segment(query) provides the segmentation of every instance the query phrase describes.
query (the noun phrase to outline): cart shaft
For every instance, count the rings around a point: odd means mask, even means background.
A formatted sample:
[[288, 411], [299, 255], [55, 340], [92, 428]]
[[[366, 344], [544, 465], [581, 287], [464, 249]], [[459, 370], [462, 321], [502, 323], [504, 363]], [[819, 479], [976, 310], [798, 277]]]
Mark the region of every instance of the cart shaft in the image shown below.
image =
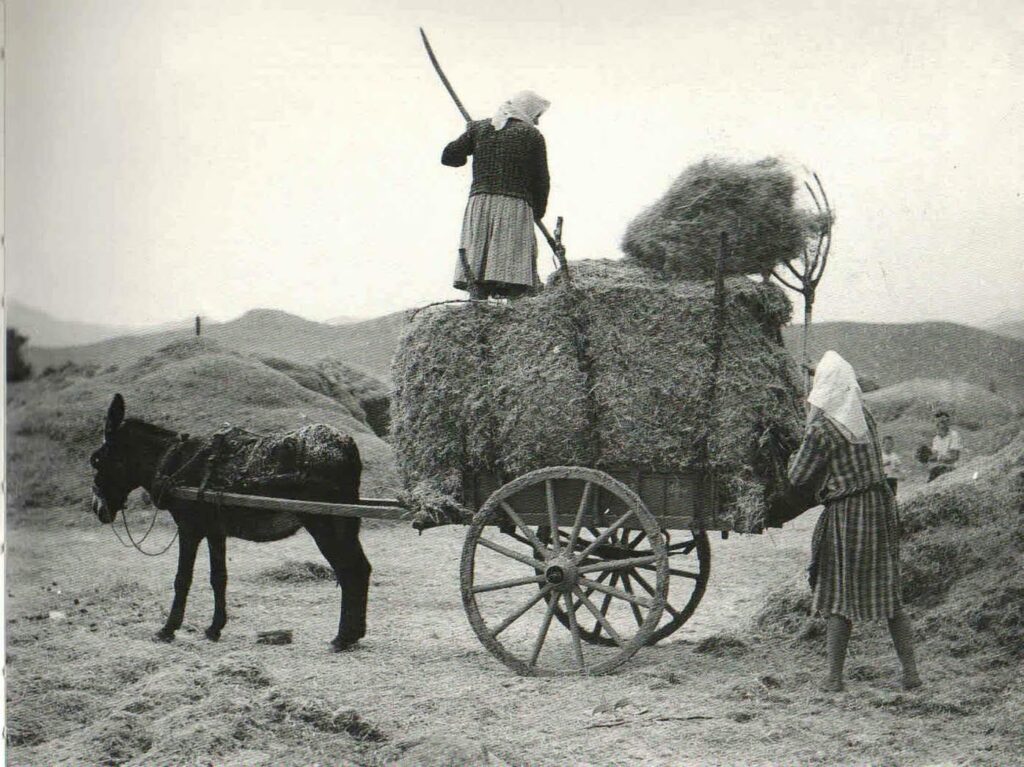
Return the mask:
[[409, 518], [409, 511], [399, 505], [395, 499], [362, 499], [357, 503], [335, 503], [299, 500], [208, 490], [201, 493], [198, 488], [186, 487], [178, 487], [171, 492], [174, 497], [183, 500], [218, 505], [250, 508], [259, 510], [332, 516], [400, 520]]

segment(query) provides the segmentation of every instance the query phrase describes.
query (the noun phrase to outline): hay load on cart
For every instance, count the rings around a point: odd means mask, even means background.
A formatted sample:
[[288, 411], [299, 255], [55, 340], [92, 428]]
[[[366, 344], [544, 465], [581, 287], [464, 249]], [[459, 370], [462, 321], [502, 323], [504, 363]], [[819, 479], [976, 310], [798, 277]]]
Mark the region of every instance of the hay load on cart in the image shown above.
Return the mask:
[[673, 280], [649, 269], [610, 260], [574, 263], [572, 287], [557, 282], [540, 295], [509, 304], [471, 303], [434, 307], [419, 313], [402, 341], [394, 362], [393, 438], [399, 469], [413, 505], [434, 513], [480, 505], [484, 492], [507, 480], [544, 467], [573, 465], [602, 469], [614, 476], [699, 476], [704, 502], [692, 510], [677, 510], [676, 516], [689, 516], [692, 529], [758, 532], [763, 528], [767, 503], [780, 478], [784, 449], [800, 442], [802, 423], [799, 371], [781, 343], [780, 329], [791, 317], [791, 303], [778, 287], [739, 276], [725, 281], [723, 310], [716, 312], [714, 283]]
[[[593, 260], [574, 264], [571, 283], [557, 277], [540, 295], [506, 304], [473, 302], [432, 307], [417, 313], [394, 358], [393, 443], [406, 492], [401, 502], [416, 513], [420, 526], [458, 521], [469, 525], [462, 556], [461, 581], [464, 608], [480, 641], [505, 664], [522, 674], [604, 673], [620, 665], [641, 647], [671, 635], [689, 619], [702, 599], [710, 571], [709, 530], [761, 532], [772, 495], [784, 486], [785, 462], [801, 436], [802, 414], [799, 371], [782, 345], [780, 329], [790, 318], [791, 303], [777, 286], [740, 276], [708, 282], [684, 282], [634, 264]], [[548, 631], [554, 618], [569, 630], [567, 638]]]

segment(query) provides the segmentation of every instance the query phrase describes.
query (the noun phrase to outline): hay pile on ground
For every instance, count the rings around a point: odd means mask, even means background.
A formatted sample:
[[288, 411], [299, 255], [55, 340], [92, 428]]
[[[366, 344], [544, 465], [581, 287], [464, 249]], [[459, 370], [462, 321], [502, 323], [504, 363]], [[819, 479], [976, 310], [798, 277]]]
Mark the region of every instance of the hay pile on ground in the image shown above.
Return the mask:
[[629, 224], [621, 246], [629, 258], [643, 265], [686, 279], [703, 279], [713, 275], [722, 231], [729, 233], [730, 245], [726, 273], [733, 274], [767, 273], [776, 264], [797, 258], [808, 235], [818, 233], [822, 220], [794, 207], [795, 180], [776, 158], [767, 158], [756, 163], [746, 164], [717, 159], [707, 159], [688, 168], [678, 177], [664, 196], [640, 214]]
[[311, 583], [335, 580], [335, 575], [332, 569], [323, 563], [309, 560], [294, 560], [290, 559], [278, 564], [266, 568], [259, 572], [259, 579], [274, 583]]
[[648, 270], [616, 262], [582, 262], [575, 265], [573, 288], [555, 285], [538, 296], [505, 305], [478, 303], [434, 307], [420, 313], [401, 342], [394, 364], [393, 441], [405, 487], [460, 498], [464, 471], [482, 471], [510, 477], [550, 465], [637, 466], [672, 471], [706, 467], [715, 473], [725, 516], [704, 524], [722, 523], [740, 532], [761, 530], [771, 468], [758, 444], [767, 429], [798, 442], [802, 424], [797, 371], [779, 339], [779, 329], [790, 317], [791, 305], [780, 289], [743, 278], [728, 280], [717, 385], [713, 387], [714, 286], [663, 279]]
[[[41, 641], [56, 657], [56, 661], [30, 666], [24, 662], [31, 651], [23, 643], [13, 651], [18, 665], [11, 678], [19, 693], [9, 711], [9, 742], [16, 754], [12, 764], [147, 764], [176, 765], [211, 764], [364, 763], [387, 734], [350, 708], [335, 708], [326, 702], [284, 691], [261, 657], [245, 650], [233, 650], [218, 657], [198, 652], [176, 652], [135, 636], [121, 639], [116, 655], [105, 651], [102, 632], [83, 632], [78, 636], [86, 649], [68, 649], [46, 636]], [[128, 626], [139, 620], [131, 615]], [[146, 599], [155, 604], [155, 594]]]
[[312, 364], [306, 364], [279, 358], [269, 357], [260, 359], [264, 364], [287, 375], [305, 388], [323, 394], [336, 400], [356, 418], [369, 426], [379, 436], [386, 436], [390, 427], [390, 392], [387, 386], [376, 378], [334, 357], [326, 357]]

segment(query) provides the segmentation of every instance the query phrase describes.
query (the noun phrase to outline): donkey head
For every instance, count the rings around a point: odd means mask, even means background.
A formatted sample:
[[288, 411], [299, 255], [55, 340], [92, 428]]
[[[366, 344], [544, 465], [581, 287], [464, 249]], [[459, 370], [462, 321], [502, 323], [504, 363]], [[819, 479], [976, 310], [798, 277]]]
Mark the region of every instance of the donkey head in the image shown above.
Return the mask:
[[133, 451], [122, 428], [125, 414], [125, 401], [119, 393], [114, 395], [106, 416], [103, 444], [90, 456], [90, 462], [95, 471], [93, 482], [92, 509], [102, 523], [112, 523], [118, 512], [124, 509], [128, 496], [141, 483], [133, 476], [132, 457]]

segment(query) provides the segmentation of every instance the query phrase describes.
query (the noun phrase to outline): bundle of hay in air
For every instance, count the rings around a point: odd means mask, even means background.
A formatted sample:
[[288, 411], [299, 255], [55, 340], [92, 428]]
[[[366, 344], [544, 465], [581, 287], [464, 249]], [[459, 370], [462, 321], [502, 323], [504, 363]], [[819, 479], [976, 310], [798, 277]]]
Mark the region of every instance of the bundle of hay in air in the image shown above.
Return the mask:
[[[802, 423], [798, 371], [781, 343], [779, 330], [790, 318], [791, 304], [779, 288], [744, 278], [727, 279], [723, 327], [716, 328], [713, 284], [671, 280], [636, 265], [600, 261], [575, 263], [572, 286], [553, 285], [539, 295], [507, 304], [473, 303], [432, 307], [419, 313], [401, 342], [393, 365], [392, 437], [403, 482], [411, 496], [437, 508], [446, 499], [461, 499], [465, 472], [488, 472], [511, 478], [537, 468], [554, 465], [655, 467], [664, 471], [704, 468], [715, 475], [725, 516], [715, 520], [736, 531], [760, 531], [774, 475], [762, 445], [768, 432], [791, 444], [799, 441]], [[711, 386], [715, 335], [722, 340], [717, 385]]]
[[729, 235], [730, 251], [725, 270], [727, 274], [768, 274], [777, 264], [794, 259], [800, 254], [808, 235], [818, 233], [817, 228], [826, 225], [825, 215], [811, 214], [794, 206], [795, 180], [778, 159], [767, 158], [758, 162], [746, 164], [717, 159], [707, 159], [686, 169], [658, 201], [638, 215], [629, 225], [622, 241], [622, 249], [629, 259], [646, 266], [685, 279], [708, 279], [713, 276], [721, 231]]

